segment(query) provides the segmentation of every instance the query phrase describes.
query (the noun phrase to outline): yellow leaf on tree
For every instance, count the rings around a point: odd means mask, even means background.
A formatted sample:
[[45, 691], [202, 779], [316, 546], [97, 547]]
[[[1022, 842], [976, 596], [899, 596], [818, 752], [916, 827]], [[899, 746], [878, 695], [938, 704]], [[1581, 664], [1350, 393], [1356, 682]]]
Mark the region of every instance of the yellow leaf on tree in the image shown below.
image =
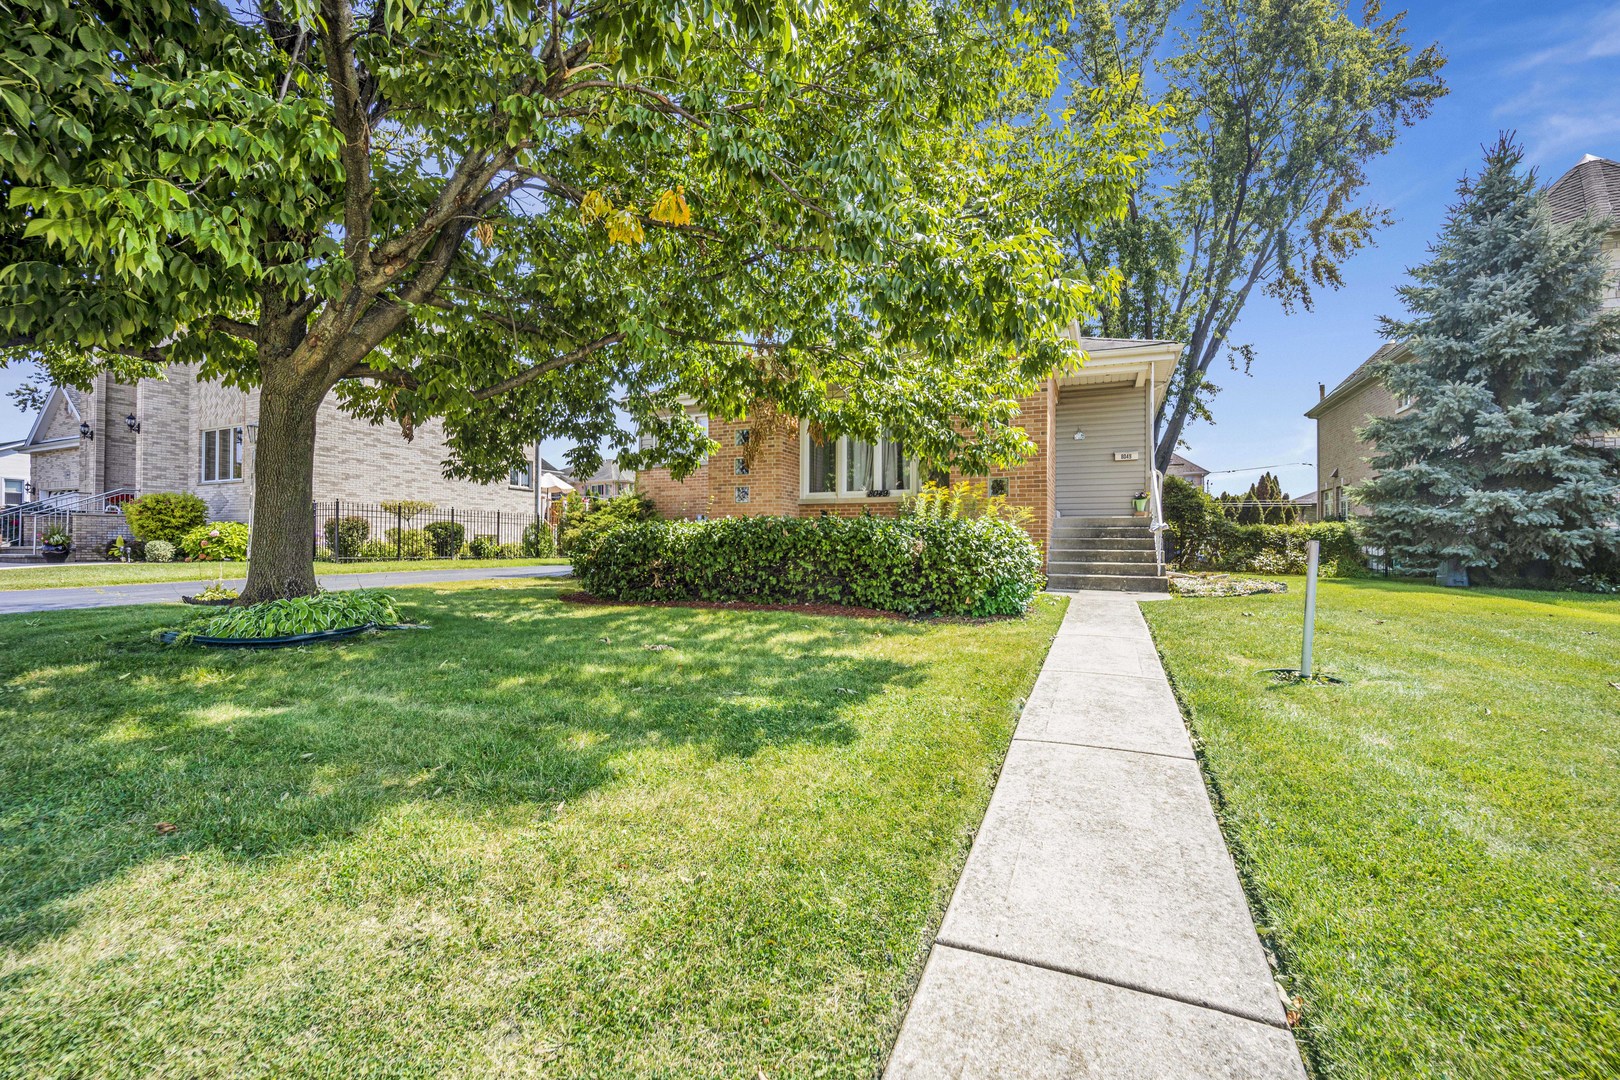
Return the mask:
[[629, 206], [620, 211], [608, 215], [605, 220], [609, 240], [613, 243], [636, 244], [643, 242], [645, 234], [635, 206]]
[[653, 220], [672, 225], [685, 225], [690, 224], [692, 216], [684, 197], [684, 186], [677, 185], [674, 190], [665, 190], [655, 203], [649, 215]]
[[589, 190], [581, 201], [580, 208], [581, 218], [584, 223], [588, 224], [595, 220], [606, 217], [612, 213], [613, 209], [611, 202], [598, 190]]

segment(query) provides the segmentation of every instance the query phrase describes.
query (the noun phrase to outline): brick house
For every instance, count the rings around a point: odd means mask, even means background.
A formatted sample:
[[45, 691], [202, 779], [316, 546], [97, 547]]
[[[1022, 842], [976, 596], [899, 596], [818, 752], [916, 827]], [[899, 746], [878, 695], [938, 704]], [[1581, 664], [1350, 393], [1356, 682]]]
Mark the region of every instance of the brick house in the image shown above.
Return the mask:
[[[72, 501], [74, 496], [165, 491], [193, 492], [205, 500], [215, 520], [249, 521], [254, 481], [258, 391], [244, 392], [197, 379], [192, 368], [173, 365], [162, 379], [127, 385], [100, 374], [89, 391], [54, 388], [30, 432], [16, 449], [29, 457], [28, 499]], [[441, 469], [448, 452], [437, 421], [418, 425], [410, 442], [396, 428], [375, 425], [344, 414], [330, 397], [319, 409], [314, 470], [315, 500], [372, 503], [387, 499], [419, 499], [449, 507], [534, 514], [542, 498], [533, 479], [544, 471], [557, 471], [536, 454], [530, 467], [513, 470], [507, 482], [487, 485], [445, 478]]]
[[[1374, 449], [1356, 434], [1371, 418], [1392, 416], [1411, 405], [1395, 399], [1384, 386], [1377, 369], [1386, 361], [1399, 362], [1407, 352], [1403, 343], [1388, 343], [1377, 350], [1331, 391], [1319, 383], [1319, 401], [1304, 415], [1317, 423], [1317, 514], [1321, 520], [1340, 520], [1369, 512], [1355, 503], [1350, 490], [1375, 475], [1367, 460]], [[1610, 220], [1612, 226], [1603, 241], [1603, 252], [1614, 271], [1604, 294], [1604, 307], [1620, 307], [1620, 163], [1589, 154], [1545, 190], [1555, 220], [1566, 222], [1588, 215]]]
[[[1030, 533], [1046, 552], [1054, 588], [1107, 587], [1159, 590], [1164, 586], [1147, 517], [1134, 514], [1133, 497], [1153, 487], [1153, 420], [1183, 346], [1175, 342], [1077, 337], [1087, 356], [1078, 371], [1053, 378], [1022, 402], [1019, 423], [1037, 446], [1036, 456], [1021, 465], [992, 471], [986, 478], [990, 491], [1032, 511]], [[694, 404], [687, 409], [721, 448], [684, 481], [675, 481], [666, 468], [641, 470], [636, 483], [666, 518], [689, 519], [744, 515], [788, 516], [894, 514], [907, 494], [916, 492], [929, 477], [926, 464], [907, 454], [904, 446], [882, 439], [874, 445], [848, 436], [822, 441], [800, 420], [755, 416], [733, 421], [706, 415]]]

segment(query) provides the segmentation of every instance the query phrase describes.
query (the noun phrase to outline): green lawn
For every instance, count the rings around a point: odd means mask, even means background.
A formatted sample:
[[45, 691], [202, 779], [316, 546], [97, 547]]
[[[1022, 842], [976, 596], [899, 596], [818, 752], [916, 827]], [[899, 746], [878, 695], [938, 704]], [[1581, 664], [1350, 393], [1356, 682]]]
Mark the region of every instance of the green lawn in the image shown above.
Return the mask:
[[1029, 619], [980, 625], [814, 617], [790, 613], [575, 606], [554, 599], [572, 584], [525, 581], [398, 589], [405, 617], [434, 626], [325, 647], [258, 653], [167, 649], [145, 639], [176, 612], [147, 606], [0, 618], [0, 1075], [144, 1075], [872, 1077], [886, 1053], [1064, 601], [1043, 596]]
[[[227, 580], [240, 579], [246, 575], [247, 563], [80, 563], [0, 569], [0, 591], [28, 589], [71, 587], [89, 587], [156, 582], [212, 580], [222, 576]], [[454, 569], [475, 569], [499, 567], [567, 564], [566, 558], [481, 560], [469, 559], [417, 560], [339, 563], [316, 562], [317, 577], [336, 574]]]
[[1613, 1077], [1620, 1074], [1620, 688], [1620, 597], [1448, 590], [1389, 582], [1332, 581], [1321, 586], [1316, 662], [1348, 682], [1340, 687], [1272, 685], [1259, 669], [1297, 665], [1302, 583], [1294, 579], [1289, 594], [1143, 605], [1223, 804], [1223, 820], [1290, 985], [1304, 1001], [1300, 1033], [1309, 1059], [1322, 1077]]

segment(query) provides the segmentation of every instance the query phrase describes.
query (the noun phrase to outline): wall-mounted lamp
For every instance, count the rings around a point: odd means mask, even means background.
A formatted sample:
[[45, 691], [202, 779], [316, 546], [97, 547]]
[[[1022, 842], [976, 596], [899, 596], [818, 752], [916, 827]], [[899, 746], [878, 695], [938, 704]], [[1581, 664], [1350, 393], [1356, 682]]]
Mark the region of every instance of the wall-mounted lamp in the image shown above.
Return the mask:
[[132, 434], [139, 434], [141, 431], [141, 425], [137, 417], [132, 413], [125, 417], [125, 422], [128, 429]]
[[94, 441], [94, 428], [86, 421], [82, 421], [79, 427], [79, 432], [82, 440]]

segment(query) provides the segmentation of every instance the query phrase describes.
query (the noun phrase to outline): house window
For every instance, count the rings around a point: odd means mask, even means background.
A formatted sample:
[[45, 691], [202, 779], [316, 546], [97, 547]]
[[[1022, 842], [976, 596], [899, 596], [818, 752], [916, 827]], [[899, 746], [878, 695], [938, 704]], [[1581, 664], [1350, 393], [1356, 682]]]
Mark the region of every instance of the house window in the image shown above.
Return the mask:
[[750, 488], [747, 486], [737, 486], [734, 493], [735, 501], [740, 504], [750, 502]]
[[512, 469], [509, 474], [509, 486], [513, 488], [532, 489], [532, 476], [530, 466], [526, 465]]
[[1004, 477], [993, 477], [988, 480], [987, 489], [989, 495], [993, 497], [1005, 497], [1008, 493], [1008, 480]]
[[209, 430], [201, 432], [201, 455], [200, 470], [201, 482], [207, 483], [236, 481], [242, 479], [243, 447], [244, 443], [242, 426]]
[[25, 500], [25, 480], [8, 478], [4, 480], [3, 506], [14, 506], [22, 504]]
[[739, 476], [746, 476], [750, 475], [750, 471], [747, 459], [739, 457], [734, 460], [734, 475]]
[[748, 445], [749, 439], [749, 429], [738, 429], [734, 434], [734, 439], [736, 447], [743, 447]]
[[845, 457], [844, 494], [856, 495], [874, 491], [902, 492], [915, 489], [915, 464], [905, 456], [903, 444], [885, 437], [874, 443], [848, 437], [841, 440]]
[[806, 424], [801, 431], [801, 493], [806, 496], [864, 497], [873, 492], [884, 492], [894, 495], [918, 491], [919, 466], [916, 459], [908, 455], [903, 444], [885, 435], [872, 442], [849, 436], [826, 440], [814, 437]]
[[836, 464], [837, 449], [835, 441], [820, 437], [807, 431], [804, 439], [803, 452], [806, 463], [806, 477], [804, 489], [807, 494], [836, 494], [837, 469]]

